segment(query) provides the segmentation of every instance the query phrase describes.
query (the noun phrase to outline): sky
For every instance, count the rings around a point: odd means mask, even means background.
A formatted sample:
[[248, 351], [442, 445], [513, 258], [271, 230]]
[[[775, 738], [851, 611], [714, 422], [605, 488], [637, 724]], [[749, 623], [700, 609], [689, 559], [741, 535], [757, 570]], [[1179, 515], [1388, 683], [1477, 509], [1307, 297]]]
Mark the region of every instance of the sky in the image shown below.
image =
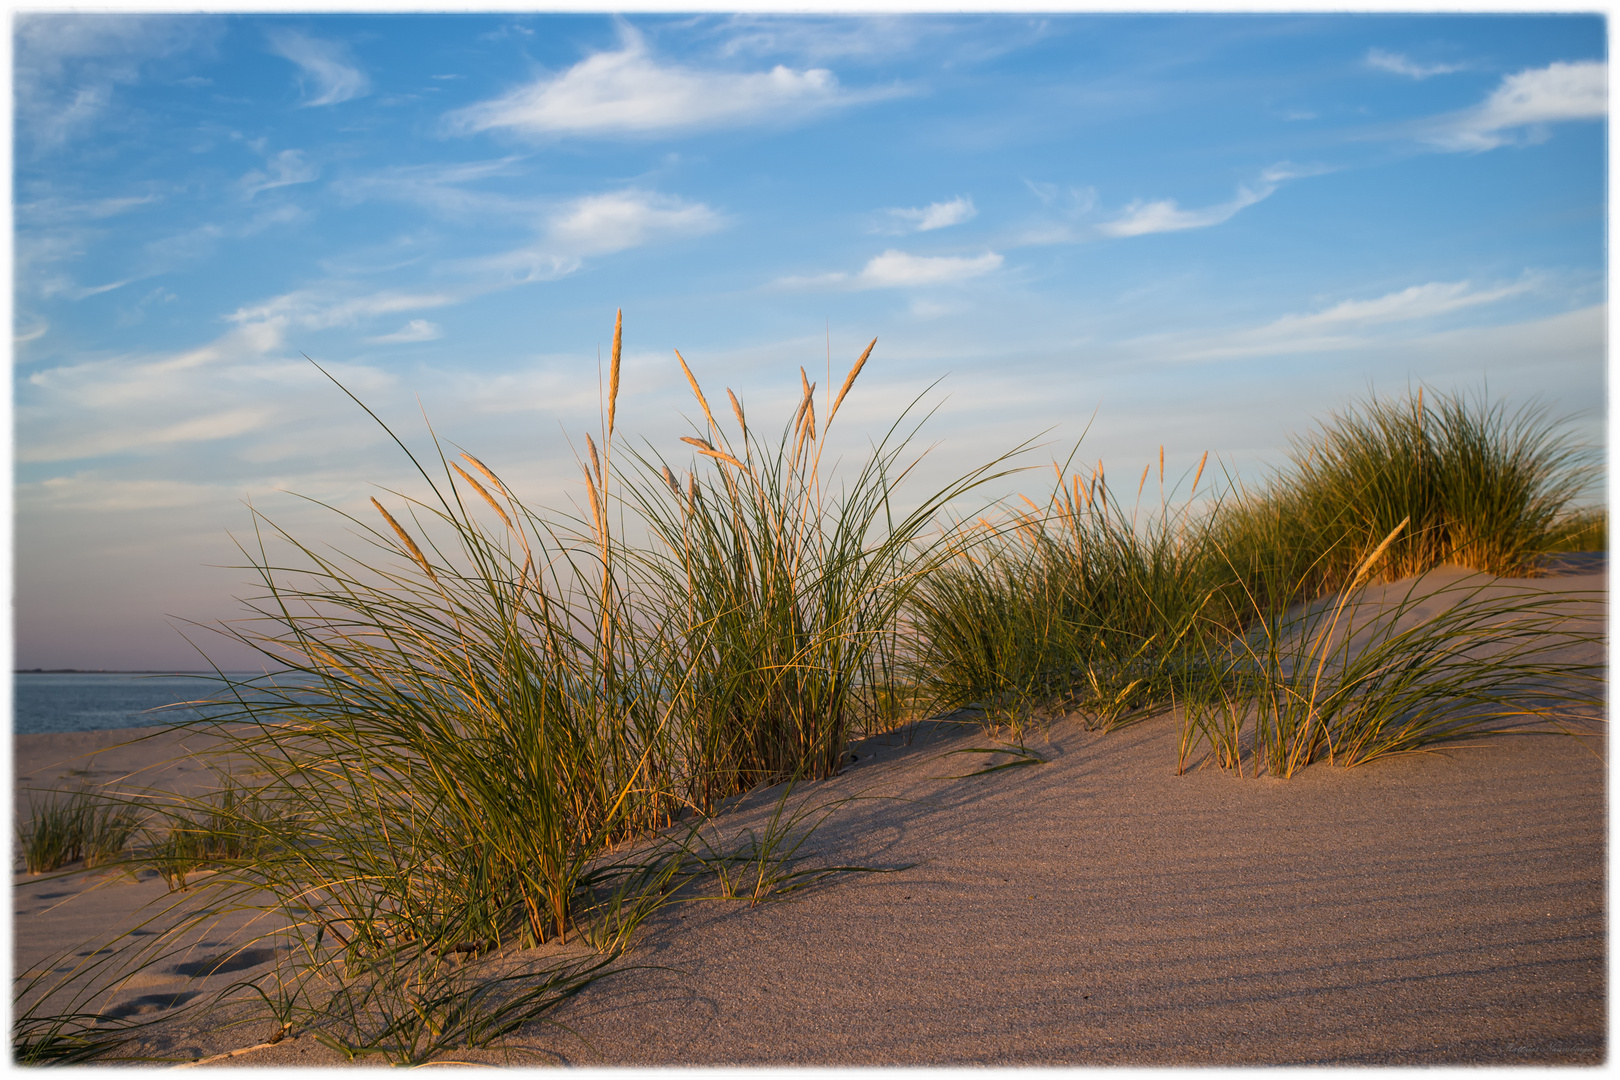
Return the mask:
[[251, 505], [302, 540], [356, 552], [359, 542], [314, 499], [370, 520], [369, 498], [423, 492], [390, 438], [314, 366], [326, 370], [421, 451], [429, 433], [488, 462], [532, 506], [566, 508], [583, 497], [575, 453], [600, 423], [600, 364], [624, 309], [624, 379], [616, 412], [620, 440], [689, 468], [693, 402], [674, 356], [678, 348], [713, 402], [732, 387], [762, 430], [786, 425], [799, 397], [801, 366], [823, 395], [874, 337], [878, 342], [830, 437], [849, 461], [920, 396], [933, 412], [914, 445], [929, 452], [907, 486], [915, 497], [1031, 439], [1026, 472], [980, 494], [1045, 493], [1054, 456], [1133, 478], [1164, 449], [1171, 488], [1210, 450], [1221, 480], [1259, 482], [1315, 424], [1371, 393], [1482, 393], [1513, 408], [1537, 403], [1595, 445], [1606, 433], [1607, 25], [1596, 15], [923, 15], [881, 16], [16, 14], [13, 20], [14, 642], [17, 667], [139, 669], [242, 666], [249, 656], [202, 627], [236, 617], [256, 585], [234, 543], [253, 539]]

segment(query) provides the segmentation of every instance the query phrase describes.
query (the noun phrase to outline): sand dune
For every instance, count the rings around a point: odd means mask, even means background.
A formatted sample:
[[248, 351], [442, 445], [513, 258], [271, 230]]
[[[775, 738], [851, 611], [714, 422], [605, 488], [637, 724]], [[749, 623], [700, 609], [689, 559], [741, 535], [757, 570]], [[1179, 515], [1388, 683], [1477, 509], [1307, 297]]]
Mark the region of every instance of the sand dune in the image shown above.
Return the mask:
[[[457, 1060], [518, 1064], [953, 1065], [1598, 1063], [1606, 1059], [1606, 729], [1595, 720], [1558, 735], [1511, 734], [1349, 769], [1314, 764], [1290, 780], [1240, 779], [1211, 768], [1175, 775], [1177, 719], [1167, 714], [1103, 735], [1063, 718], [1030, 743], [1045, 764], [950, 780], [983, 761], [948, 751], [992, 745], [974, 726], [933, 725], [860, 743], [842, 775], [798, 793], [819, 803], [840, 802], [810, 842], [818, 858], [892, 871], [844, 874], [782, 902], [709, 901], [665, 908], [646, 925], [628, 964], [647, 965], [593, 985], [552, 1015], [558, 1026], [533, 1025], [494, 1049], [454, 1053]], [[18, 876], [15, 892], [17, 970], [33, 970], [69, 940], [85, 940], [165, 895], [160, 882], [73, 878], [44, 882]], [[254, 930], [226, 919], [106, 1000], [113, 1007], [161, 1013], [177, 994], [212, 991], [269, 963], [268, 945], [217, 965]], [[231, 1011], [207, 1019], [184, 1013], [146, 1038], [151, 1053], [190, 1058], [260, 1043], [272, 1025], [225, 1028]], [[341, 1057], [304, 1034], [221, 1065], [338, 1064]], [[43, 777], [60, 750], [41, 735], [17, 739], [19, 776]], [[721, 824], [727, 829], [760, 824], [778, 790], [755, 793]], [[1607, 588], [1604, 574], [1578, 573], [1546, 581], [1548, 589]], [[560, 953], [554, 946], [507, 958], [511, 965], [540, 963]]]

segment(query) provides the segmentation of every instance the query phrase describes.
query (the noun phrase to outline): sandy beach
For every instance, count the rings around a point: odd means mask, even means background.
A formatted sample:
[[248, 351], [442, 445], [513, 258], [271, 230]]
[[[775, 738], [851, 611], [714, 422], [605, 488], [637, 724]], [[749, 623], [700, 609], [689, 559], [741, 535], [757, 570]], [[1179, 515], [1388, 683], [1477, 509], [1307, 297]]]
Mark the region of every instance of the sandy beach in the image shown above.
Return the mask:
[[[974, 725], [932, 724], [858, 743], [842, 774], [798, 793], [831, 811], [805, 848], [827, 864], [857, 864], [890, 872], [841, 874], [781, 902], [704, 901], [664, 907], [643, 927], [623, 973], [592, 985], [551, 1015], [491, 1048], [447, 1054], [448, 1059], [520, 1065], [914, 1065], [1599, 1064], [1606, 1059], [1606, 725], [1593, 719], [1558, 734], [1509, 734], [1347, 769], [1317, 763], [1289, 780], [1239, 778], [1211, 767], [1176, 775], [1177, 718], [1169, 713], [1102, 735], [1064, 717], [1028, 742], [1046, 763], [962, 778], [985, 759], [952, 751], [993, 745]], [[15, 876], [15, 971], [38, 972], [67, 946], [137, 922], [143, 906], [174, 901], [159, 880], [90, 874], [46, 880]], [[251, 975], [274, 960], [273, 944], [241, 945], [266, 927], [225, 915], [100, 1002], [100, 1007], [151, 1018]], [[209, 774], [181, 751], [206, 748], [173, 734], [86, 757], [137, 732], [17, 737], [17, 785], [113, 779], [125, 772], [187, 788]], [[210, 1017], [188, 1010], [142, 1036], [147, 1054], [183, 1061], [262, 1043], [275, 1025], [225, 1026], [235, 1009]], [[295, 1029], [292, 1037], [220, 1065], [341, 1064], [341, 1055]], [[721, 822], [726, 830], [761, 826], [780, 788], [754, 793]], [[1552, 590], [1606, 589], [1606, 572], [1588, 561], [1542, 582]], [[568, 950], [553, 946], [505, 957], [507, 965], [541, 964]], [[177, 898], [206, 904], [206, 888]]]

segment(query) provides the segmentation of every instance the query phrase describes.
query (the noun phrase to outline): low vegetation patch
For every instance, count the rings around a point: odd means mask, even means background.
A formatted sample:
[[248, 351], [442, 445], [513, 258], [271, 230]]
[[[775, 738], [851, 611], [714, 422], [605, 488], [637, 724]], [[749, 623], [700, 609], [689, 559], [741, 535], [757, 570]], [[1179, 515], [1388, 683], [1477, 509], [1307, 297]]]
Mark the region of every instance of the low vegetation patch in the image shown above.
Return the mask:
[[132, 837], [140, 827], [142, 814], [120, 801], [104, 797], [89, 789], [80, 789], [71, 793], [47, 793], [37, 801], [33, 795], [29, 800], [28, 820], [17, 827], [17, 839], [26, 872], [33, 874], [51, 872], [83, 859], [84, 868], [93, 868], [119, 859], [125, 852]]

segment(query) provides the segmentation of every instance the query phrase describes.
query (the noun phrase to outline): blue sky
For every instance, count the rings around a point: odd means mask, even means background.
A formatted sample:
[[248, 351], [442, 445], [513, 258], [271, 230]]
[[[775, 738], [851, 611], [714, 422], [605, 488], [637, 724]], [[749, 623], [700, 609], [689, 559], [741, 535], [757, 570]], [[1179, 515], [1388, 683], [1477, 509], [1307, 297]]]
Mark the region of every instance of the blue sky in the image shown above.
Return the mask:
[[[288, 491], [360, 512], [379, 484], [414, 490], [397, 449], [303, 359], [315, 358], [420, 446], [425, 411], [442, 437], [476, 452], [535, 505], [563, 505], [580, 494], [570, 441], [597, 424], [599, 356], [623, 307], [626, 346], [619, 429], [674, 457], [692, 406], [671, 350], [679, 348], [712, 395], [734, 387], [754, 416], [788, 419], [804, 366], [825, 388], [874, 336], [879, 345], [838, 421], [850, 453], [938, 379], [920, 490], [1045, 431], [1041, 465], [1085, 435], [1079, 457], [1131, 477], [1164, 446], [1172, 476], [1210, 449], [1232, 476], [1259, 478], [1313, 422], [1370, 390], [1482, 390], [1512, 405], [1538, 400], [1596, 441], [1606, 425], [1606, 27], [1601, 16], [1444, 15], [504, 16], [16, 16], [14, 27], [14, 462], [16, 661], [22, 667], [197, 667], [175, 621], [229, 619], [252, 586], [228, 537], [251, 532], [246, 499], [301, 536], [343, 544], [345, 533]], [[227, 666], [241, 657], [192, 634]]]

